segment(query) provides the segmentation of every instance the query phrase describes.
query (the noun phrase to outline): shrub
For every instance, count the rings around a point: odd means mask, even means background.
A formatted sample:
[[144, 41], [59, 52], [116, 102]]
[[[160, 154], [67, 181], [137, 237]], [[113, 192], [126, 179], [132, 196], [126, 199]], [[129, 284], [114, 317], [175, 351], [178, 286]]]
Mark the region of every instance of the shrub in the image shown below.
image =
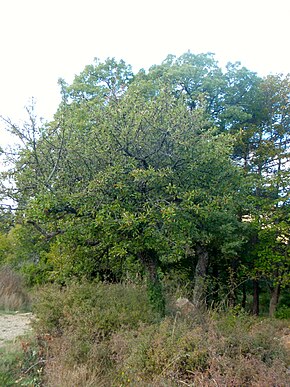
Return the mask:
[[6, 266], [1, 268], [0, 273], [0, 309], [7, 311], [26, 310], [29, 308], [30, 300], [27, 291], [25, 287], [21, 276], [8, 267]]
[[230, 386], [287, 386], [287, 358], [280, 337], [285, 333], [286, 321], [269, 319], [259, 320], [236, 308], [226, 313], [211, 312], [198, 316], [183, 316], [179, 313], [161, 319], [150, 307], [145, 289], [141, 286], [127, 286], [119, 284], [90, 283], [84, 282], [73, 284], [64, 288], [48, 285], [37, 294], [38, 299], [35, 310], [38, 318], [38, 331], [50, 333], [54, 336], [49, 345], [50, 349], [45, 368], [45, 385], [50, 386], [128, 386], [175, 387], [184, 385], [205, 386], [225, 385]]
[[[207, 342], [206, 337], [199, 326], [194, 327], [186, 321], [177, 321], [170, 318], [166, 318], [159, 324], [141, 327], [138, 332], [126, 335], [127, 347], [128, 352], [123, 355], [123, 358], [119, 359], [120, 364], [116, 366], [121, 379], [126, 379], [132, 381], [133, 385], [141, 381], [149, 383], [151, 381], [158, 384], [166, 381], [167, 385], [182, 379], [185, 380], [189, 379], [196, 370], [203, 370], [207, 368], [208, 360]], [[119, 333], [119, 337], [115, 335], [113, 343], [114, 352], [121, 353], [121, 348], [117, 346], [123, 340], [119, 340], [123, 333]]]
[[277, 310], [275, 314], [275, 317], [279, 319], [290, 319], [290, 307], [285, 305], [281, 305], [283, 306], [280, 306]]
[[[48, 334], [52, 335], [53, 339], [50, 344], [50, 352], [52, 360], [47, 363], [46, 372], [46, 385], [78, 386], [101, 385], [110, 385], [109, 380], [113, 377], [108, 375], [114, 364], [114, 356], [109, 344], [111, 334], [120, 330], [128, 330], [135, 329], [141, 324], [149, 324], [159, 319], [159, 315], [153, 311], [149, 304], [146, 289], [141, 286], [99, 283], [89, 283], [85, 281], [81, 283], [73, 283], [65, 288], [54, 285], [48, 285], [35, 291], [34, 300], [34, 311], [37, 317], [35, 328], [39, 335]], [[53, 361], [54, 357], [57, 357], [57, 361]]]
[[75, 347], [74, 336], [71, 334], [52, 339], [50, 345], [50, 356], [47, 360], [45, 370], [44, 380], [43, 381], [45, 386], [51, 387], [60, 386], [64, 387], [79, 386], [85, 387], [90, 386], [110, 386], [111, 376], [112, 362], [110, 349], [106, 342], [92, 344], [85, 360], [83, 359], [76, 358], [75, 353], [78, 350]]
[[71, 330], [79, 333], [81, 337], [85, 337], [104, 338], [122, 327], [131, 328], [136, 328], [141, 322], [145, 323], [149, 323], [158, 319], [158, 314], [154, 312], [149, 304], [146, 292], [143, 286], [138, 286], [118, 284], [95, 283], [81, 282], [83, 283], [74, 283], [66, 287], [61, 287], [54, 285], [48, 285], [40, 289], [35, 292], [34, 303], [34, 310], [38, 319], [38, 329], [52, 334], [61, 333], [65, 330]]
[[249, 316], [247, 317], [248, 321], [245, 325], [245, 316], [232, 316], [224, 313], [204, 318], [205, 324], [201, 325], [180, 318], [176, 319], [165, 319], [161, 323], [140, 328], [138, 332], [120, 332], [113, 336], [111, 344], [114, 353], [118, 353], [115, 367], [119, 376], [119, 384], [124, 380], [130, 380], [133, 385], [152, 382], [154, 386], [167, 385], [177, 386], [181, 385], [208, 386], [224, 385], [233, 386], [280, 386], [287, 385], [287, 363], [286, 354], [278, 338], [282, 326], [269, 320], [259, 321]]

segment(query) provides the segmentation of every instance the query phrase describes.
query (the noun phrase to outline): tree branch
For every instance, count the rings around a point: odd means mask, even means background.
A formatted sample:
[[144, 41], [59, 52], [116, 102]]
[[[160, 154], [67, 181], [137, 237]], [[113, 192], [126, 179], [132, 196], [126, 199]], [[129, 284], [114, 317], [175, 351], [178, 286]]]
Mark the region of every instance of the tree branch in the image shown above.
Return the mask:
[[28, 219], [27, 223], [33, 225], [37, 231], [38, 231], [49, 241], [56, 236], [64, 233], [64, 231], [59, 229], [55, 231], [49, 233], [45, 230], [38, 224], [35, 221], [29, 220]]

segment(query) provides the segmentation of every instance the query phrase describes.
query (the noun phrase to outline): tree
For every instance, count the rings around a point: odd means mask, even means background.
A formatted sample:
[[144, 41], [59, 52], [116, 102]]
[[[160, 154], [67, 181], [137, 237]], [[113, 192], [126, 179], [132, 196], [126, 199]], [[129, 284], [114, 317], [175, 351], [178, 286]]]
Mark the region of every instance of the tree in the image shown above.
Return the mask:
[[[251, 276], [262, 272], [263, 230], [260, 214], [269, 219], [268, 203], [273, 199], [280, 209], [287, 183], [286, 174], [281, 181], [285, 155], [284, 140], [286, 133], [277, 128], [271, 132], [269, 121], [271, 106], [277, 106], [264, 97], [267, 82], [237, 64], [228, 66], [224, 75], [211, 54], [194, 55], [188, 52], [179, 58], [170, 56], [160, 65], [133, 75], [130, 66], [112, 59], [89, 66], [69, 85], [60, 80], [63, 99], [53, 121], [38, 127], [35, 116], [30, 111], [30, 125], [21, 129], [8, 122], [12, 131], [23, 141], [23, 147], [17, 150], [13, 169], [7, 175], [13, 176], [16, 185], [8, 192], [18, 204], [18, 220], [35, 231], [45, 246], [41, 259], [48, 264], [49, 277], [64, 282], [72, 276], [98, 277], [109, 281], [119, 281], [131, 273], [146, 272], [151, 296], [162, 310], [161, 283], [160, 278], [176, 264], [183, 262], [189, 267], [194, 281], [193, 291], [196, 307], [203, 307], [206, 298], [207, 278], [211, 271], [220, 271], [225, 282], [235, 282], [244, 249], [253, 229], [258, 236], [259, 250], [255, 247], [254, 262], [247, 264]], [[253, 217], [251, 224], [242, 221], [245, 215]], [[230, 292], [233, 302], [235, 297], [233, 284]], [[275, 164], [280, 173], [274, 171], [270, 165]]]
[[290, 77], [278, 75], [266, 77], [261, 86], [261, 91], [263, 95], [263, 107], [264, 115], [261, 125], [260, 143], [255, 155], [255, 163], [259, 172], [259, 178], [256, 190], [257, 197], [256, 204], [256, 221], [259, 225], [258, 236], [259, 243], [257, 247], [258, 258], [255, 267], [258, 272], [267, 279], [271, 297], [269, 311], [270, 315], [274, 315], [278, 303], [281, 286], [289, 285], [289, 271], [290, 267], [289, 250], [289, 182], [289, 143], [290, 103], [289, 99], [290, 85]]

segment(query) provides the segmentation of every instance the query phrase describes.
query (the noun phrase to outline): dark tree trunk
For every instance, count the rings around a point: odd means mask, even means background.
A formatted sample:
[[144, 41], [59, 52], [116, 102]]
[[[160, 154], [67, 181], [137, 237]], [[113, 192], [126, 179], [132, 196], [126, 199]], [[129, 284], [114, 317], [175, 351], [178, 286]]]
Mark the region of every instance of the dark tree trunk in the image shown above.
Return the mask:
[[234, 307], [236, 304], [236, 293], [237, 273], [238, 263], [237, 259], [233, 259], [231, 263], [229, 279], [229, 288], [230, 286], [228, 298], [229, 307]]
[[[210, 302], [214, 305], [216, 303], [219, 301], [219, 285], [218, 280], [220, 275], [218, 266], [215, 263], [212, 267], [212, 273], [214, 281], [213, 282], [214, 284], [211, 293], [208, 298], [208, 302]], [[209, 303], [207, 304], [210, 305]]]
[[244, 310], [246, 306], [246, 299], [247, 295], [246, 290], [246, 285], [247, 284], [243, 283], [242, 288], [242, 298], [241, 305]]
[[139, 252], [138, 256], [145, 269], [148, 274], [150, 282], [154, 283], [158, 281], [158, 266], [157, 261], [156, 254], [154, 251], [150, 250], [144, 250], [140, 252]]
[[234, 289], [231, 287], [229, 291], [228, 300], [228, 304], [230, 308], [231, 308], [235, 307], [236, 303], [236, 295]]
[[154, 309], [158, 311], [161, 315], [165, 315], [165, 301], [163, 293], [162, 285], [159, 279], [158, 272], [158, 258], [155, 251], [150, 249], [139, 252], [138, 256], [146, 271], [148, 275], [148, 280], [149, 278], [147, 289], [150, 303]]
[[197, 245], [196, 250], [197, 262], [195, 270], [195, 283], [193, 293], [193, 303], [196, 308], [201, 309], [206, 307], [206, 287], [207, 289], [206, 280], [206, 275], [208, 266], [209, 258], [208, 252], [205, 246]]
[[272, 288], [271, 289], [271, 294], [269, 308], [269, 315], [270, 317], [274, 317], [277, 307], [279, 301], [280, 293], [280, 284], [279, 284]]
[[253, 307], [252, 311], [253, 315], [259, 316], [259, 292], [260, 291], [259, 286], [259, 281], [257, 280], [253, 280]]

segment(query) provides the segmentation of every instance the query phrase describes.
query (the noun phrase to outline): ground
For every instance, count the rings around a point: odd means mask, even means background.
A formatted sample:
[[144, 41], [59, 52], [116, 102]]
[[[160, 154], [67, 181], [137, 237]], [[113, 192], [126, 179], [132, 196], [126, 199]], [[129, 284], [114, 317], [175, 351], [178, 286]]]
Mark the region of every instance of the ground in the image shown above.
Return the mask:
[[30, 325], [31, 321], [32, 315], [31, 313], [15, 313], [13, 314], [0, 314], [0, 347], [3, 346], [4, 342], [9, 340], [13, 340], [17, 337], [22, 335], [28, 332], [32, 329]]

